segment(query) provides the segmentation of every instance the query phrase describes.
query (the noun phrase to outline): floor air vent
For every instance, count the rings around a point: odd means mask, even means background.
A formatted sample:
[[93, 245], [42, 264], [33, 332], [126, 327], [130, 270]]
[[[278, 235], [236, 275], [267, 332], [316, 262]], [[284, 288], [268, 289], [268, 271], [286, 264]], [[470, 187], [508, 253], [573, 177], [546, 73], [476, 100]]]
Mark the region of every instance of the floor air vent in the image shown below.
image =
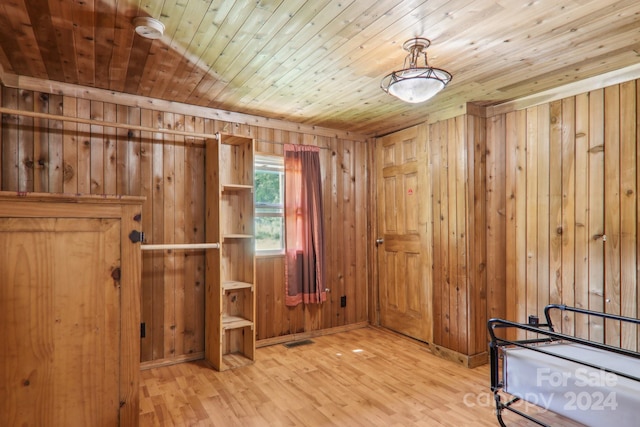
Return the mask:
[[290, 342], [283, 344], [286, 348], [291, 348], [307, 345], [315, 343], [313, 341], [309, 339], [307, 339], [303, 340]]

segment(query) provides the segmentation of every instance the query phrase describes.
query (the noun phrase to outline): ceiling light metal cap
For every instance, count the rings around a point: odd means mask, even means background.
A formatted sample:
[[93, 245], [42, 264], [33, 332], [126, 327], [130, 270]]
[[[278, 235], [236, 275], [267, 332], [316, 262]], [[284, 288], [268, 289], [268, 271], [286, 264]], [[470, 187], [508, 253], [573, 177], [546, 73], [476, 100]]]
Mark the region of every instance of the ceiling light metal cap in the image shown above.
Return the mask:
[[133, 21], [136, 33], [143, 37], [151, 39], [157, 39], [163, 36], [165, 27], [163, 23], [156, 19], [151, 17], [136, 17]]

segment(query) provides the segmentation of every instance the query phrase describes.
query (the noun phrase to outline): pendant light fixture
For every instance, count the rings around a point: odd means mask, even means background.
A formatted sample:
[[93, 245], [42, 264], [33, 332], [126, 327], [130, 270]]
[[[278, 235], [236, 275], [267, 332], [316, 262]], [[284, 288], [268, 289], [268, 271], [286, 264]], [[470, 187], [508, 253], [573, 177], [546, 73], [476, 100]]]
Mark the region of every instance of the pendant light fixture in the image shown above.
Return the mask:
[[[426, 49], [430, 44], [430, 40], [417, 37], [407, 41], [403, 44], [403, 49], [409, 52], [404, 61], [403, 69], [398, 71], [393, 72], [384, 77], [381, 83], [381, 89], [403, 101], [411, 103], [418, 103], [426, 101], [435, 95], [445, 87], [452, 80], [452, 75], [447, 71], [429, 66], [427, 60]], [[424, 65], [418, 63], [423, 59]]]

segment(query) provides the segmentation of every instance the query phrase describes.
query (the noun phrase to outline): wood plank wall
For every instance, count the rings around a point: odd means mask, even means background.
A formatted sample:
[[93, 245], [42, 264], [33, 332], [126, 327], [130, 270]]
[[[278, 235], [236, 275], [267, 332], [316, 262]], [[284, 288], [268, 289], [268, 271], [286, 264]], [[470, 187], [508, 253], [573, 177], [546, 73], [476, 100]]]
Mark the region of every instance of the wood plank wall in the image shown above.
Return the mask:
[[[284, 306], [284, 256], [274, 256], [258, 257], [256, 267], [259, 284], [256, 297], [258, 302], [257, 339], [262, 339], [343, 326], [367, 321], [367, 252], [368, 230], [366, 220], [369, 216], [368, 208], [371, 202], [364, 186], [363, 178], [368, 177], [367, 144], [335, 139], [323, 136], [314, 136], [262, 129], [258, 134], [257, 153], [283, 156], [283, 143], [310, 144], [321, 147], [320, 160], [322, 169], [323, 193], [327, 239], [326, 253], [329, 275], [327, 285], [329, 292], [327, 297], [328, 303], [305, 310], [302, 306], [291, 308]], [[343, 295], [347, 297], [347, 307], [340, 308], [340, 299]], [[350, 252], [346, 248], [358, 248]], [[271, 143], [267, 141], [278, 141], [281, 143]]]
[[[640, 83], [636, 80], [526, 108], [494, 115], [488, 121], [489, 146], [488, 163], [494, 166], [495, 179], [488, 181], [488, 194], [498, 195], [488, 205], [488, 222], [505, 236], [504, 245], [488, 245], [488, 259], [499, 260], [488, 265], [488, 277], [496, 281], [496, 289], [503, 287], [506, 304], [492, 312], [525, 323], [528, 315], [542, 315], [542, 308], [549, 303], [558, 303], [633, 317], [639, 317], [638, 258], [640, 247], [638, 228], [640, 201], [637, 194], [640, 183], [640, 157], [637, 152], [640, 139]], [[567, 333], [636, 350], [640, 349], [640, 331], [634, 328], [621, 327], [617, 322], [596, 320], [570, 314], [552, 319]]]
[[[474, 356], [486, 353], [487, 288], [486, 267], [486, 178], [485, 174], [486, 128], [483, 110], [469, 105], [467, 114], [430, 124], [428, 144], [431, 174], [431, 196], [434, 222], [433, 227], [433, 266], [434, 350], [449, 358], [444, 352], [449, 350], [462, 355]], [[464, 364], [476, 364], [465, 359]]]
[[[306, 310], [301, 307], [289, 308], [284, 305], [284, 270], [282, 257], [259, 258], [257, 262], [257, 339], [264, 339], [358, 323], [367, 321], [367, 291], [369, 268], [367, 243], [370, 223], [369, 143], [287, 130], [265, 128], [100, 101], [13, 88], [3, 86], [1, 95], [3, 107], [144, 126], [191, 130], [196, 132], [240, 134], [258, 139], [257, 152], [281, 154], [282, 143], [312, 144], [320, 146], [327, 237], [328, 275], [328, 302]], [[204, 241], [204, 148], [202, 140], [160, 133], [81, 124], [68, 121], [34, 119], [3, 114], [2, 118], [0, 162], [0, 186], [1, 190], [134, 195], [147, 196], [143, 209], [143, 227], [148, 243], [195, 243]], [[196, 357], [204, 351], [204, 253], [200, 251], [145, 252], [143, 256], [142, 319], [146, 326], [146, 335], [141, 344], [141, 361], [168, 361]], [[347, 307], [340, 308], [341, 295], [347, 295]]]

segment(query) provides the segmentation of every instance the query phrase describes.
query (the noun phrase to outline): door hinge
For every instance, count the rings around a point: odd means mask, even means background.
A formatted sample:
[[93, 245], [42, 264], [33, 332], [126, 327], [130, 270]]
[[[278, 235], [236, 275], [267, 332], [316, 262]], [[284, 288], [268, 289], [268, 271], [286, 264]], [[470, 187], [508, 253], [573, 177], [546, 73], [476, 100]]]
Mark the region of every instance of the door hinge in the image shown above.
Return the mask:
[[142, 322], [140, 325], [140, 336], [141, 338], [145, 338], [146, 336], [146, 323]]

